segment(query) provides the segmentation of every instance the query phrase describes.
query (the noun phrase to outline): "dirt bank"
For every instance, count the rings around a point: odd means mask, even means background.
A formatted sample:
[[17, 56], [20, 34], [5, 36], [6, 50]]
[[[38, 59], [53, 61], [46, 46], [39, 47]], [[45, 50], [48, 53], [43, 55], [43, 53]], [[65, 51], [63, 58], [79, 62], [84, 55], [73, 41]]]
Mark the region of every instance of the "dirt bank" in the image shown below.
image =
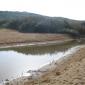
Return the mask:
[[69, 35], [61, 34], [49, 34], [45, 33], [47, 34], [43, 33], [38, 34], [40, 33], [21, 33], [13, 30], [1, 29], [0, 30], [0, 47], [3, 46], [17, 45], [20, 44], [29, 44], [37, 42], [36, 43], [40, 42], [38, 43], [43, 42], [48, 42], [52, 41], [50, 42], [57, 41], [62, 41], [67, 40], [71, 40], [71, 37], [67, 36]]
[[[48, 74], [43, 76], [41, 79], [40, 85], [49, 85], [47, 84], [52, 85], [85, 85], [85, 47], [84, 47], [79, 50], [68, 59], [65, 61], [61, 62], [61, 65], [60, 63], [59, 68], [57, 68], [53, 71], [49, 73]], [[34, 84], [37, 85], [39, 84]]]

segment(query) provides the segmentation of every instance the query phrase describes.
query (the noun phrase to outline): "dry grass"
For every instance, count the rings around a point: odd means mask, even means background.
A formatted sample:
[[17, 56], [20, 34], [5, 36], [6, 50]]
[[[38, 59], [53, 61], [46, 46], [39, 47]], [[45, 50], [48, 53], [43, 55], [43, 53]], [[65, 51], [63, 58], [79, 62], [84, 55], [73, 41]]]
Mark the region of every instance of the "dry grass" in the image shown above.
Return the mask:
[[44, 34], [35, 33], [37, 34], [33, 33], [22, 33], [12, 30], [4, 29], [0, 29], [0, 44], [4, 44], [17, 43], [23, 43], [36, 42], [48, 41], [52, 41], [55, 40], [53, 41], [58, 40], [63, 40], [68, 39], [70, 38], [66, 35], [60, 34], [48, 34], [42, 33]]

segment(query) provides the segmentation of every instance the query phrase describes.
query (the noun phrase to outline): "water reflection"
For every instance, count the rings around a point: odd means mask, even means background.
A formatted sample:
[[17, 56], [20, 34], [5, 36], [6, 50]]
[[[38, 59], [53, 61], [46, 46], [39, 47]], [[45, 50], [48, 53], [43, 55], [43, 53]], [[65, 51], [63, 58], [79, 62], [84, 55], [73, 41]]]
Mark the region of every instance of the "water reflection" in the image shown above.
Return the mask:
[[63, 52], [57, 52], [59, 53], [55, 52], [54, 54], [48, 54], [38, 55], [34, 55], [28, 54], [28, 55], [16, 52], [17, 51], [0, 51], [0, 82], [2, 80], [14, 78], [19, 77], [24, 73], [25, 73], [29, 70], [31, 69], [32, 70], [36, 70], [41, 67], [45, 65], [45, 64], [49, 64], [47, 63], [54, 61], [52, 60], [57, 59], [61, 57], [62, 54], [63, 56]]
[[72, 50], [67, 50], [70, 48], [75, 46], [76, 45], [78, 44], [74, 43], [75, 44], [71, 43], [69, 44], [67, 43], [63, 45], [58, 46], [60, 45], [41, 46], [35, 47], [37, 46], [32, 47], [22, 46], [24, 47], [9, 48], [0, 49], [0, 83], [3, 80], [10, 79], [8, 80], [13, 79], [19, 77], [26, 74], [26, 75], [30, 75], [26, 73], [28, 72], [26, 71], [31, 70], [36, 70], [49, 63], [55, 60], [57, 60], [62, 57], [70, 53], [71, 51]]
[[58, 51], [63, 51], [67, 50], [67, 49], [77, 45], [80, 44], [74, 41], [71, 42], [68, 42], [64, 44], [56, 45], [57, 44], [46, 46], [24, 46], [18, 47], [8, 48], [4, 48], [0, 49], [2, 51], [3, 50], [8, 51], [9, 50], [13, 50], [21, 53], [28, 54], [36, 55], [37, 54], [44, 54], [48, 53], [52, 54], [53, 53], [57, 50]]

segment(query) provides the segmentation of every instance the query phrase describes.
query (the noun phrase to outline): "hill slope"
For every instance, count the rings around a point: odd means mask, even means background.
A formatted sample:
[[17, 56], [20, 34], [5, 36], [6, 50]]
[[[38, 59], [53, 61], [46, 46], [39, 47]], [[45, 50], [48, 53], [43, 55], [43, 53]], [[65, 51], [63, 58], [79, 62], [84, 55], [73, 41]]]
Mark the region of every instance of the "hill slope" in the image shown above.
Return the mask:
[[84, 38], [85, 34], [85, 21], [81, 21], [73, 20], [65, 18], [59, 17], [52, 17], [44, 16], [36, 14], [24, 12], [14, 12], [4, 11], [0, 11], [0, 28], [8, 28], [16, 30], [20, 32], [33, 33], [58, 33], [65, 34], [69, 34], [74, 37], [81, 37], [83, 36]]

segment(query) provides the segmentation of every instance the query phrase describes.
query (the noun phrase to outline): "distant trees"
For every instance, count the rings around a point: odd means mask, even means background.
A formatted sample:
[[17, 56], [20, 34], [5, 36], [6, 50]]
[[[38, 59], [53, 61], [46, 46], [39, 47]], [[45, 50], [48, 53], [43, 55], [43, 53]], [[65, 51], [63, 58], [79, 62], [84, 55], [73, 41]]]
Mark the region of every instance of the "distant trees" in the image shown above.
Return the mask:
[[85, 35], [85, 22], [82, 22], [81, 25], [81, 29], [80, 27], [79, 32], [81, 35]]
[[85, 35], [85, 22], [83, 21], [77, 21], [65, 18], [57, 17], [51, 17], [43, 16], [35, 14], [22, 12], [1, 12], [0, 10], [0, 27], [2, 28], [6, 27], [4, 28], [8, 28], [16, 30], [22, 32], [37, 33], [60, 33], [69, 34], [73, 36], [76, 36]]

